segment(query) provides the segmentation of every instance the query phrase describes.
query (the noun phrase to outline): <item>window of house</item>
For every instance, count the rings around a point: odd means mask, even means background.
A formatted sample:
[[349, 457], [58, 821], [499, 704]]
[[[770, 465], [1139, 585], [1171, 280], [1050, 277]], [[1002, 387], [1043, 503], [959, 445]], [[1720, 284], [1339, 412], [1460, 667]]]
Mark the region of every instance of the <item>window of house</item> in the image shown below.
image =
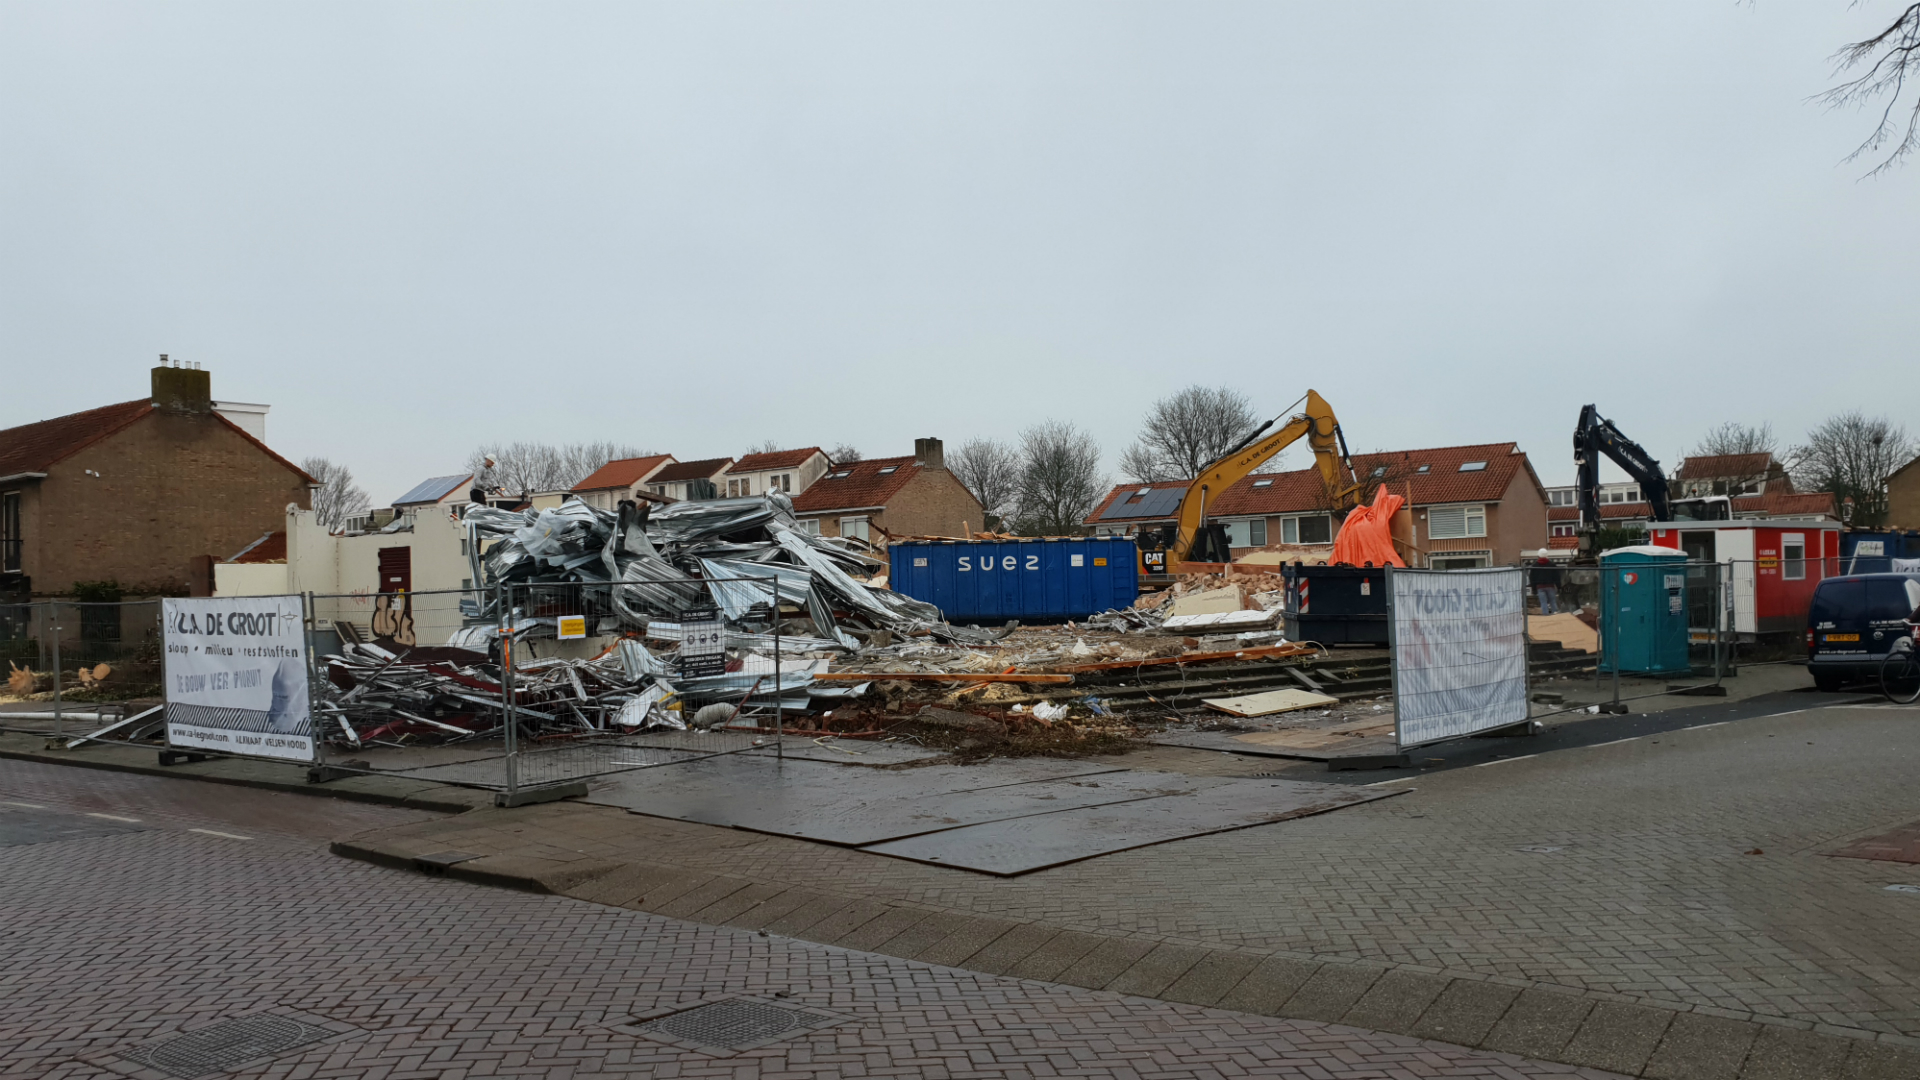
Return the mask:
[[1283, 544], [1323, 544], [1331, 542], [1331, 519], [1324, 515], [1283, 518], [1281, 528]]
[[1629, 488], [1625, 490], [1625, 501], [1630, 502], [1636, 502], [1640, 500], [1640, 494], [1637, 488]]
[[783, 493], [791, 493], [791, 474], [781, 474], [779, 477], [780, 489]]
[[22, 570], [21, 550], [23, 545], [21, 515], [21, 493], [17, 491], [0, 493], [0, 571], [12, 573]]
[[1452, 552], [1436, 553], [1429, 558], [1429, 568], [1439, 570], [1450, 570], [1484, 568], [1490, 565], [1490, 552], [1479, 551], [1475, 552]]
[[866, 541], [870, 539], [869, 530], [869, 520], [866, 516], [858, 517], [844, 517], [839, 520], [839, 536]]
[[1486, 536], [1485, 506], [1468, 506], [1436, 507], [1428, 511], [1428, 537], [1433, 540], [1478, 537]]
[[1267, 487], [1271, 486], [1274, 480], [1270, 479], [1261, 479], [1254, 481], [1252, 486], [1256, 488]]
[[1379, 478], [1385, 476], [1388, 470], [1388, 466], [1384, 465], [1378, 465], [1370, 472], [1370, 477], [1375, 478]]
[[1431, 468], [1431, 464], [1423, 464], [1417, 467], [1416, 472], [1420, 474], [1426, 474], [1430, 472]]
[[1805, 552], [1805, 539], [1804, 534], [1787, 533], [1782, 535], [1782, 544], [1781, 575], [1783, 579], [1794, 580], [1804, 579], [1806, 575]]
[[1552, 526], [1551, 535], [1556, 537], [1576, 535], [1576, 526], [1572, 524], [1556, 524]]
[[1472, 461], [1463, 463], [1459, 466], [1458, 471], [1462, 473], [1478, 471], [1484, 471], [1487, 465], [1487, 461]]
[[851, 469], [833, 472], [829, 474], [829, 479], [845, 479], [851, 475]]
[[897, 471], [898, 466], [888, 466], [878, 470], [877, 475], [888, 475]]
[[1267, 542], [1267, 523], [1263, 517], [1249, 520], [1227, 521], [1226, 525], [1230, 547], [1263, 547]]
[[819, 519], [801, 519], [798, 523], [801, 530], [809, 534], [818, 536], [820, 534]]

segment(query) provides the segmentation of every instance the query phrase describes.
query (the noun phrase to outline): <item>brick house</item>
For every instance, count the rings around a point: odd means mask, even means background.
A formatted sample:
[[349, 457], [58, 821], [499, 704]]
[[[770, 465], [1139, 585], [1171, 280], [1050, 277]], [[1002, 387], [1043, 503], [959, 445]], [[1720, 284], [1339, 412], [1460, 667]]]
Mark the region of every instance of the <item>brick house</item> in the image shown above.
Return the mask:
[[1916, 457], [1889, 475], [1886, 481], [1888, 514], [1886, 524], [1888, 528], [1905, 529], [1920, 529], [1920, 457]]
[[1722, 495], [1794, 494], [1794, 488], [1784, 466], [1768, 452], [1747, 454], [1693, 456], [1685, 458], [1675, 473], [1671, 485], [1671, 498], [1681, 498]]
[[793, 496], [801, 494], [833, 468], [832, 462], [819, 447], [808, 447], [803, 449], [747, 454], [731, 464], [725, 472], [721, 493], [723, 497], [742, 497], [765, 494], [776, 491]]
[[[1413, 521], [1416, 552], [1408, 564], [1450, 569], [1512, 564], [1544, 544], [1549, 530], [1546, 493], [1525, 454], [1512, 442], [1357, 455], [1352, 460], [1368, 500], [1380, 484], [1407, 498]], [[1221, 493], [1207, 515], [1225, 525], [1235, 559], [1263, 548], [1283, 547], [1299, 557], [1330, 550], [1344, 515], [1334, 513], [1317, 469], [1252, 474]], [[1138, 495], [1142, 488], [1185, 488], [1185, 481], [1158, 485], [1124, 485], [1115, 489], [1085, 521], [1097, 530], [1118, 525], [1111, 515], [1118, 499]], [[1178, 512], [1179, 500], [1174, 498], [1156, 519], [1142, 519], [1141, 525], [1156, 525]], [[1156, 498], [1150, 494], [1138, 497], [1143, 504]]]
[[804, 528], [819, 535], [858, 538], [882, 547], [890, 536], [961, 536], [984, 525], [984, 511], [978, 500], [944, 464], [943, 444], [938, 438], [916, 439], [915, 455], [863, 461], [837, 466], [793, 500], [795, 513]]
[[309, 507], [313, 479], [214, 408], [207, 370], [161, 365], [151, 370], [151, 396], [0, 431], [0, 591], [13, 596], [66, 594], [76, 582], [116, 579], [131, 595], [185, 594], [196, 581], [194, 565], [204, 578], [213, 556], [224, 557], [281, 527], [288, 504]]
[[662, 471], [676, 462], [671, 454], [612, 460], [584, 478], [570, 490], [589, 505], [611, 510], [624, 500], [638, 501], [650, 497], [663, 497], [665, 493], [653, 491], [649, 485]]
[[645, 489], [654, 495], [673, 500], [684, 500], [722, 497], [725, 489], [724, 480], [728, 469], [733, 463], [732, 457], [684, 462], [670, 462], [645, 481]]

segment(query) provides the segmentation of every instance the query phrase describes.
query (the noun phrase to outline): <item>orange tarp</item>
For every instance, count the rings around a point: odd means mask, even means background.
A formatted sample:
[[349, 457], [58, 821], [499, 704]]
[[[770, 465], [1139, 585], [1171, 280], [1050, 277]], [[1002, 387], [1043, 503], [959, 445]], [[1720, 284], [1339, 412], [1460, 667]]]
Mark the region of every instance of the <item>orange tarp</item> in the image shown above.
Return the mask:
[[1406, 501], [1404, 497], [1392, 494], [1384, 484], [1378, 488], [1372, 505], [1360, 505], [1349, 513], [1334, 544], [1331, 562], [1341, 564], [1405, 567], [1405, 563], [1395, 550], [1390, 529], [1392, 518]]

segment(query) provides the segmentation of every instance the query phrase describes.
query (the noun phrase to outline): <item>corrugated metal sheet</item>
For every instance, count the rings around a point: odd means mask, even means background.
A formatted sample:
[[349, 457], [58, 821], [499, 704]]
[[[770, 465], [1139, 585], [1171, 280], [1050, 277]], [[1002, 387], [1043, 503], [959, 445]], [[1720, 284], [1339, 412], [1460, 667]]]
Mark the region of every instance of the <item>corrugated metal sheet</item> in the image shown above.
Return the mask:
[[950, 622], [1060, 622], [1131, 605], [1138, 594], [1137, 550], [1132, 540], [1105, 538], [959, 542], [896, 542], [888, 548], [891, 564], [889, 584], [895, 591], [939, 607]]

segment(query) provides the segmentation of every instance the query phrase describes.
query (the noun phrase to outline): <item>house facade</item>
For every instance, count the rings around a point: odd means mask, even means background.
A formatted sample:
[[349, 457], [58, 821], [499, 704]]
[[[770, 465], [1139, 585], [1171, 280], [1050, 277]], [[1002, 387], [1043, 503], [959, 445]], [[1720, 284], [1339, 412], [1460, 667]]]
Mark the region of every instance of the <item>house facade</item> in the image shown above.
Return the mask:
[[[1547, 494], [1524, 454], [1513, 442], [1357, 455], [1352, 460], [1367, 499], [1382, 485], [1405, 498], [1413, 520], [1413, 550], [1401, 552], [1409, 565], [1446, 569], [1512, 564], [1544, 544], [1548, 531]], [[1207, 516], [1226, 525], [1232, 556], [1237, 559], [1262, 549], [1280, 549], [1307, 562], [1330, 554], [1344, 515], [1335, 512], [1317, 469], [1250, 474], [1221, 494]], [[1110, 535], [1138, 534], [1118, 531], [1134, 524], [1148, 528], [1175, 519], [1187, 481], [1116, 487], [1085, 521], [1095, 532], [1108, 528]], [[1134, 506], [1137, 520], [1124, 517]]]
[[658, 497], [673, 500], [708, 499], [721, 497], [725, 490], [725, 479], [728, 469], [733, 463], [732, 457], [683, 462], [675, 461], [663, 467], [644, 482], [644, 490]]
[[[646, 498], [667, 497], [664, 492], [654, 490], [652, 486], [662, 471], [676, 463], [672, 455], [649, 455], [635, 458], [611, 460], [573, 486], [572, 493], [589, 505], [604, 509], [615, 509], [620, 501], [639, 501]], [[543, 500], [558, 505], [561, 499], [552, 497], [563, 493], [535, 493], [532, 501], [535, 508], [542, 508]]]
[[804, 529], [819, 535], [848, 537], [884, 547], [889, 537], [920, 536], [961, 537], [984, 524], [984, 512], [978, 500], [945, 465], [943, 443], [937, 438], [917, 439], [914, 455], [837, 465], [793, 500], [795, 514]]
[[207, 370], [169, 365], [152, 368], [148, 397], [0, 431], [0, 593], [15, 597], [66, 594], [76, 582], [116, 579], [130, 595], [186, 594], [196, 580], [196, 567], [247, 545], [279, 525], [288, 506], [309, 507], [313, 479], [215, 408]]
[[802, 449], [748, 454], [735, 461], [725, 470], [721, 491], [723, 497], [746, 497], [778, 492], [792, 496], [802, 494], [833, 467], [825, 452], [817, 446]]
[[1897, 529], [1920, 529], [1920, 457], [1917, 457], [1889, 475], [1886, 481], [1888, 504], [1887, 527]]
[[1720, 495], [1728, 496], [1778, 494], [1794, 494], [1794, 488], [1784, 466], [1774, 459], [1770, 452], [1747, 454], [1692, 456], [1683, 460], [1671, 481], [1672, 498], [1685, 498]]

